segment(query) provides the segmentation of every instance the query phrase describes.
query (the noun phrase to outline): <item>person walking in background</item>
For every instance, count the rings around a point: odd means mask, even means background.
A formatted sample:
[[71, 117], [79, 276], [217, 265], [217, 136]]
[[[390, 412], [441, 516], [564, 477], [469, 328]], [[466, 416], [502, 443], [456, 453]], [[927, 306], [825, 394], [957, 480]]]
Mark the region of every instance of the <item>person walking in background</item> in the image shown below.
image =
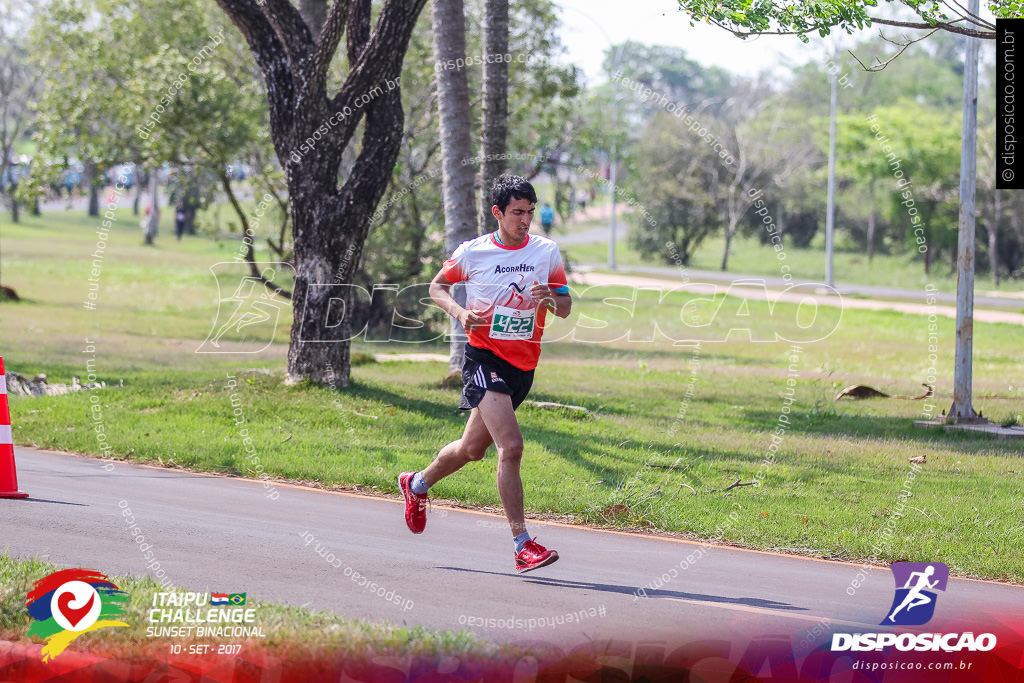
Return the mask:
[[550, 234], [555, 214], [554, 210], [549, 204], [545, 203], [540, 213], [541, 223], [542, 229], [545, 236], [549, 236]]
[[175, 231], [177, 240], [180, 241], [184, 232], [186, 223], [186, 215], [184, 205], [180, 203], [176, 206], [175, 221]]

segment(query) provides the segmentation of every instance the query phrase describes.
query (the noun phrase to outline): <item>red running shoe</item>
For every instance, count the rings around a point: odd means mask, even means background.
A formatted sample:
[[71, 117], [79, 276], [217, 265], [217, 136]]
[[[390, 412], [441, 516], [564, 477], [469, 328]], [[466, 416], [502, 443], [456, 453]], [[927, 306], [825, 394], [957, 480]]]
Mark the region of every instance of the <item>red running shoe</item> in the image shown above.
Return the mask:
[[408, 528], [415, 534], [423, 533], [425, 527], [428, 496], [414, 493], [411, 489], [412, 480], [415, 474], [414, 472], [403, 472], [398, 479], [399, 487], [404, 496], [405, 502], [405, 518]]
[[515, 556], [516, 568], [517, 573], [524, 573], [553, 563], [558, 560], [558, 556], [557, 551], [552, 550], [548, 550], [536, 542], [536, 540], [529, 540], [525, 544], [522, 550]]

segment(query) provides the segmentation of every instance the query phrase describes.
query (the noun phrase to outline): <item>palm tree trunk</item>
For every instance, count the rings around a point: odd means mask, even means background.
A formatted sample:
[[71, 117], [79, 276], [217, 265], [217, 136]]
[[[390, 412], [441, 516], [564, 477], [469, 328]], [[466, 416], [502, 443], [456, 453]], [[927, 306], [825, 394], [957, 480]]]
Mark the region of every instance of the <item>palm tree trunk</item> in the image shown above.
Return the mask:
[[[474, 172], [471, 157], [471, 126], [468, 81], [465, 69], [454, 66], [465, 62], [466, 50], [464, 7], [463, 0], [432, 0], [433, 43], [436, 63], [442, 66], [437, 72], [438, 102], [441, 136], [443, 199], [445, 218], [446, 252], [448, 256], [463, 242], [478, 235], [474, 195]], [[450, 372], [461, 371], [464, 358], [465, 331], [454, 318], [451, 323]]]
[[[483, 150], [480, 229], [486, 233], [494, 223], [490, 193], [494, 180], [505, 170], [502, 158], [506, 154], [508, 109], [507, 99], [508, 81], [508, 63], [503, 59], [485, 59], [483, 78], [483, 105], [482, 144]], [[485, 56], [505, 55], [508, 51], [509, 15], [509, 0], [486, 0], [484, 48]]]
[[875, 203], [874, 190], [874, 183], [870, 183], [869, 195], [870, 207], [867, 230], [867, 252], [869, 263], [872, 261], [874, 249], [874, 236], [876, 225]]
[[1000, 194], [1000, 190], [994, 190], [994, 214], [991, 221], [988, 224], [988, 240], [991, 275], [995, 287], [998, 287], [1000, 283], [998, 267], [999, 267], [998, 248], [998, 232], [1001, 208]]

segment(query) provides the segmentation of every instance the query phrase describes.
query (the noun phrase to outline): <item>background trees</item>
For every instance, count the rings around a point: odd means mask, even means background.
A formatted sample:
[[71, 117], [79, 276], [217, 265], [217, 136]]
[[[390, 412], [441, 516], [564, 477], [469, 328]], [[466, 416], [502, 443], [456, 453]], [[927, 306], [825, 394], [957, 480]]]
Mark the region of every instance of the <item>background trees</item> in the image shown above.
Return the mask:
[[[415, 13], [425, 0], [386, 3], [375, 0], [347, 3], [345, 17], [332, 15], [327, 1], [173, 0], [54, 0], [35, 16], [29, 47], [15, 61], [48, 76], [27, 126], [35, 135], [33, 174], [18, 190], [30, 202], [77, 160], [91, 179], [94, 211], [108, 171], [125, 162], [135, 163], [135, 190], [149, 177], [172, 173], [176, 187], [135, 201], [159, 209], [173, 196], [231, 206], [228, 227], [251, 230], [244, 197], [249, 191], [274, 196], [278, 217], [260, 226], [260, 243], [250, 259], [284, 261], [299, 273], [289, 375], [322, 381], [322, 366], [343, 377], [344, 338], [349, 322], [390, 329], [391, 301], [347, 298], [345, 285], [406, 284], [426, 281], [454, 245], [486, 226], [488, 177], [503, 169], [531, 177], [566, 222], [580, 193], [597, 190], [597, 203], [606, 202], [613, 163], [636, 247], [668, 264], [674, 260], [664, 245], [671, 240], [685, 259], [705, 238], [721, 239], [720, 267], [728, 269], [736, 240], [752, 235], [767, 237], [749, 206], [748, 189], [761, 188], [789, 247], [816, 248], [824, 222], [823, 187], [828, 70], [840, 69], [849, 84], [840, 92], [838, 227], [840, 248], [920, 258], [922, 270], [946, 266], [956, 177], [946, 172], [953, 133], [949, 117], [960, 105], [959, 36], [942, 31], [911, 47], [883, 71], [867, 74], [849, 54], [747, 79], [698, 63], [680, 49], [629, 42], [608, 49], [605, 67], [612, 80], [583, 89], [577, 68], [562, 62], [556, 7], [550, 0], [526, 0], [508, 7], [495, 0], [464, 0], [434, 34], [430, 14]], [[982, 182], [979, 187], [979, 265], [1007, 278], [1019, 273], [1024, 254], [1019, 200]], [[907, 241], [907, 216], [891, 172], [866, 119], [875, 114], [904, 152], [902, 170], [912, 176], [918, 210], [930, 212], [929, 253], [921, 255]], [[466, 228], [445, 245], [444, 158], [459, 176], [462, 199], [449, 213]], [[434, 49], [456, 25], [464, 26], [464, 65], [441, 69]], [[465, 82], [459, 123], [440, 125], [448, 77]], [[874, 36], [851, 50], [864, 63], [884, 62], [901, 48]], [[442, 151], [440, 130], [460, 132], [460, 151]], [[227, 169], [243, 164], [255, 173], [243, 190]], [[214, 215], [198, 213], [198, 230], [213, 230]], [[506, 118], [501, 115], [501, 93], [515, 93]], [[991, 122], [992, 108], [983, 85], [982, 119]], [[829, 19], [856, 25], [858, 9]], [[509, 60], [485, 59], [503, 48]], [[356, 315], [338, 319], [343, 303]], [[699, 14], [702, 3], [683, 3]]]

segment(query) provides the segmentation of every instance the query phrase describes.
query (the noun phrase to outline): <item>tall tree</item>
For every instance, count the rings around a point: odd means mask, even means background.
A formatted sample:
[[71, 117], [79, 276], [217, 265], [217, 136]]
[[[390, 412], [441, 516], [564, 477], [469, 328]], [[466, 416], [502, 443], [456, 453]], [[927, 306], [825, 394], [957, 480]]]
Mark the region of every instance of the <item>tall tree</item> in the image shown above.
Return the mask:
[[635, 150], [635, 172], [630, 173], [628, 186], [632, 192], [622, 198], [635, 209], [631, 215], [633, 226], [629, 237], [632, 243], [642, 254], [685, 265], [705, 238], [722, 228], [722, 218], [717, 201], [716, 191], [727, 172], [720, 157], [703, 140], [689, 133], [683, 121], [666, 113], [659, 113], [654, 115], [645, 128]]
[[[471, 122], [468, 81], [466, 69], [466, 36], [463, 0], [432, 0], [432, 17], [442, 162], [442, 171], [446, 254], [450, 255], [463, 242], [478, 235], [474, 195], [474, 166], [472, 162]], [[451, 319], [450, 373], [461, 372], [464, 356], [465, 333], [458, 321]]]
[[483, 157], [481, 180], [481, 230], [485, 232], [494, 224], [491, 208], [490, 190], [496, 177], [504, 170], [506, 163], [503, 159], [506, 153], [508, 122], [508, 63], [503, 57], [509, 53], [509, 0], [485, 0], [482, 139]]
[[[31, 19], [23, 6], [18, 6], [10, 0], [0, 0], [0, 196], [5, 195], [10, 205], [12, 220], [15, 224], [19, 220], [18, 203], [14, 190], [18, 187], [12, 163], [15, 145], [26, 129], [31, 119], [31, 103], [38, 93], [39, 73], [31, 64], [23, 35]], [[18, 173], [24, 173], [24, 169], [17, 169]]]
[[[373, 27], [371, 0], [337, 0], [306, 3], [307, 17], [315, 24], [317, 4], [327, 7], [322, 25], [312, 30], [297, 8], [286, 0], [216, 0], [220, 7], [241, 31], [263, 73], [267, 91], [271, 132], [275, 150], [286, 174], [293, 231], [295, 265], [294, 310], [287, 373], [289, 381], [337, 382], [346, 387], [350, 378], [351, 294], [352, 263], [359, 264], [372, 214], [387, 187], [401, 144], [404, 120], [399, 83], [403, 59], [418, 16], [427, 0], [386, 0]], [[334, 95], [327, 94], [328, 71], [343, 35], [346, 39], [348, 74]], [[356, 160], [341, 172], [342, 155], [363, 123]]]
[[[357, 280], [369, 291], [376, 282], [411, 284], [431, 278], [446, 257], [444, 232], [442, 175], [437, 100], [437, 82], [430, 14], [425, 12], [412, 36], [403, 69], [403, 101], [406, 113], [406, 132], [390, 186], [375, 215]], [[564, 51], [558, 40], [558, 17], [550, 0], [525, 0], [510, 8], [508, 55], [509, 91], [516, 92], [516, 108], [509, 116], [507, 149], [516, 153], [501, 161], [509, 170], [531, 178], [539, 172], [542, 160], [559, 157], [558, 151], [574, 141], [581, 131], [589, 132], [575, 98], [579, 90], [575, 66], [560, 66], [555, 58]], [[483, 66], [476, 57], [484, 53], [484, 31], [468, 28], [485, 25], [485, 0], [470, 0], [466, 4], [466, 50], [470, 64], [466, 69], [469, 93], [481, 92]], [[367, 333], [384, 335], [394, 320], [393, 311], [412, 317], [419, 308], [402, 297], [393, 303], [382, 299], [365, 302]], [[450, 317], [433, 308], [426, 323], [448, 326]], [[481, 118], [482, 97], [470, 97], [472, 120]], [[408, 338], [417, 338], [423, 331], [409, 331]], [[480, 138], [473, 133], [474, 155]], [[487, 204], [487, 226], [493, 221]], [[520, 55], [530, 55], [530, 61], [520, 60]]]

